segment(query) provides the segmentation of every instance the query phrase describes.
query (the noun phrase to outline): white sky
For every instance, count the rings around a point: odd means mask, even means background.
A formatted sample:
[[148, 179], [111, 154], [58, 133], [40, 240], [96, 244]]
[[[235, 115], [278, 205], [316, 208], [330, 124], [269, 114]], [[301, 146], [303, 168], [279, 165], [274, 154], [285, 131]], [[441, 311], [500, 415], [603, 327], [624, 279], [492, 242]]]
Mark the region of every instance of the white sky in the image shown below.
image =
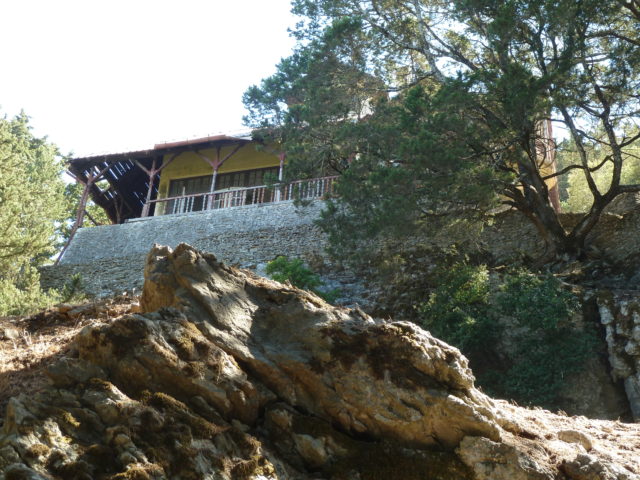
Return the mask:
[[290, 54], [293, 43], [286, 30], [296, 22], [289, 12], [289, 0], [0, 0], [0, 66], [0, 113], [13, 116], [22, 109], [30, 116], [35, 135], [46, 136], [66, 153], [81, 155], [152, 147], [154, 143], [198, 137], [214, 133], [243, 130], [241, 119], [244, 112], [241, 97], [246, 88], [274, 72], [276, 62]]

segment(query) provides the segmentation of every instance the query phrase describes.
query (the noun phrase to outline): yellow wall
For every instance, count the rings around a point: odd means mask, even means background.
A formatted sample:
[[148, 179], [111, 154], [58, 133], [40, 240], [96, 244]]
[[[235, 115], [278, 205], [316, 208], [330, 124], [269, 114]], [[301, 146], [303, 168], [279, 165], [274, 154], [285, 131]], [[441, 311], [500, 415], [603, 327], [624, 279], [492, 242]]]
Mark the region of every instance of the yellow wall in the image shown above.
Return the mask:
[[[161, 171], [159, 187], [159, 198], [166, 198], [171, 180], [208, 175], [213, 175], [212, 167], [194, 152], [183, 152]], [[279, 159], [277, 155], [257, 150], [255, 144], [249, 143], [241, 148], [219, 168], [218, 173], [227, 173], [246, 170], [279, 166]], [[212, 160], [216, 158], [216, 149], [205, 149], [200, 152]], [[233, 151], [234, 146], [221, 148], [220, 159]], [[165, 155], [163, 162], [167, 162], [171, 155]]]

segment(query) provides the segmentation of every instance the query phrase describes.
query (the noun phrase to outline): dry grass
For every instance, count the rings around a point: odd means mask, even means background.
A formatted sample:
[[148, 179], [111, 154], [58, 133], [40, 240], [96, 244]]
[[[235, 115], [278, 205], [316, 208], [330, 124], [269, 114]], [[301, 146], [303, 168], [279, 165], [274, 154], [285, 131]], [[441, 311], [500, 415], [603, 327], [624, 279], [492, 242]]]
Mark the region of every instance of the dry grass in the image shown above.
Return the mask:
[[82, 328], [91, 323], [108, 321], [133, 311], [137, 308], [137, 299], [129, 297], [120, 297], [96, 302], [90, 302], [79, 305], [55, 307], [27, 317], [0, 317], [0, 329], [10, 329], [18, 332], [17, 338], [7, 339], [0, 339], [0, 427], [3, 422], [7, 402], [12, 397], [22, 393], [37, 391], [47, 385], [46, 367], [71, 350], [73, 339]]

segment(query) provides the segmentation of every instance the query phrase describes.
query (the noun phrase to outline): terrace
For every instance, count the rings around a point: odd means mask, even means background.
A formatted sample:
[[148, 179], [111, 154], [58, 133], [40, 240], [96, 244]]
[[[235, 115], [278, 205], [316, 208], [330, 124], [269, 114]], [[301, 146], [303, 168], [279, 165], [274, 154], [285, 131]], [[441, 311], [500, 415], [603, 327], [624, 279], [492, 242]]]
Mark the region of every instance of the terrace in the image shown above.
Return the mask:
[[76, 218], [67, 244], [61, 252], [61, 257], [86, 218], [95, 223], [94, 219], [85, 212], [90, 200], [103, 209], [112, 224], [121, 224], [140, 219], [246, 206], [253, 206], [290, 201], [295, 199], [306, 200], [321, 198], [332, 193], [335, 176], [330, 176], [284, 183], [285, 156], [278, 146], [255, 141], [247, 134], [233, 136], [219, 135], [156, 145], [151, 149], [74, 158], [68, 162], [68, 173], [83, 187]]
[[333, 184], [337, 176], [328, 176], [319, 178], [295, 181], [284, 185], [266, 185], [243, 188], [233, 188], [205, 193], [191, 194], [186, 194], [150, 200], [147, 208], [143, 209], [142, 218], [161, 215], [190, 213], [200, 211], [269, 203], [296, 200], [310, 200], [325, 197], [333, 192]]

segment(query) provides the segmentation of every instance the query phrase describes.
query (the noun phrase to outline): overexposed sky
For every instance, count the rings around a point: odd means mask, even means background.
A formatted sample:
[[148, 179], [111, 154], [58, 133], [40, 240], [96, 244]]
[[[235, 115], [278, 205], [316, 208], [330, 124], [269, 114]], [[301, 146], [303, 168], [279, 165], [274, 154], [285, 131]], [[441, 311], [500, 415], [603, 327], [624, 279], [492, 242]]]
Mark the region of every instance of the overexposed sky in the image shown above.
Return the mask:
[[276, 62], [290, 54], [293, 43], [286, 30], [296, 22], [289, 12], [289, 0], [0, 0], [0, 113], [13, 116], [22, 109], [29, 115], [36, 135], [46, 136], [67, 154], [83, 155], [153, 147], [154, 143], [205, 136], [209, 134], [242, 130], [241, 118], [244, 113], [241, 97], [246, 88], [274, 72]]

